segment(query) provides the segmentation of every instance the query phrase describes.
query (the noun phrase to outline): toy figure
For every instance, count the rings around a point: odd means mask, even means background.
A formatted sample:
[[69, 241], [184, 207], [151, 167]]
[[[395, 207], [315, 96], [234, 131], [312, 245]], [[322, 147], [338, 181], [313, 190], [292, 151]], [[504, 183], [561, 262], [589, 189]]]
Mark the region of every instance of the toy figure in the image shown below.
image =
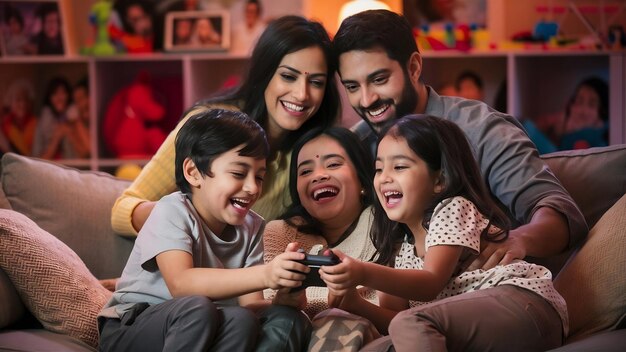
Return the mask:
[[108, 107], [105, 114], [103, 131], [106, 145], [118, 158], [148, 158], [152, 156], [167, 137], [162, 130], [150, 123], [158, 122], [165, 117], [165, 108], [157, 101], [150, 83], [150, 79], [147, 73], [142, 72], [135, 81], [115, 94]]
[[92, 47], [85, 48], [83, 53], [97, 55], [110, 55], [115, 54], [117, 50], [112, 44], [109, 35], [108, 28], [112, 10], [112, 2], [107, 0], [99, 0], [92, 6], [89, 18], [90, 23], [95, 26], [96, 32], [96, 37], [95, 42]]

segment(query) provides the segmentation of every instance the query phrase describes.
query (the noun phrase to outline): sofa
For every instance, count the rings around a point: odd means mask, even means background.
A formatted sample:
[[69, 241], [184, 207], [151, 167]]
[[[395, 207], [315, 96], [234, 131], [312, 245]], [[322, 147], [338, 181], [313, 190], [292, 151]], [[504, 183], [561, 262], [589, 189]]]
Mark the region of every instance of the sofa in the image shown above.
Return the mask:
[[[80, 170], [55, 163], [9, 153], [2, 156], [0, 179], [0, 351], [93, 351], [97, 349], [96, 314], [111, 295], [97, 280], [119, 277], [133, 244], [133, 239], [115, 235], [110, 226], [110, 210], [116, 198], [129, 183], [105, 173]], [[540, 262], [552, 270], [555, 276], [555, 286], [566, 299], [570, 315], [571, 331], [564, 346], [555, 351], [619, 351], [626, 347], [626, 274], [626, 165], [626, 144], [606, 147], [554, 153], [542, 156], [548, 165], [581, 208], [591, 228], [588, 238], [578, 248]]]

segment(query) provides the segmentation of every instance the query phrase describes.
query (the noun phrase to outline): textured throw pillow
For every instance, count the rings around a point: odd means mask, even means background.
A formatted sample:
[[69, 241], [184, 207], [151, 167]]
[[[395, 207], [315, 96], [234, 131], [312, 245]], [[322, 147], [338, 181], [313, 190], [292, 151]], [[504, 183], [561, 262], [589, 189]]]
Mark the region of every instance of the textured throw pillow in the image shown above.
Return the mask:
[[31, 313], [38, 319], [47, 330], [68, 335], [83, 341], [92, 346], [98, 346], [98, 334], [96, 318], [98, 313], [111, 296], [111, 292], [102, 287], [76, 254], [62, 242], [39, 227], [24, 215], [11, 210], [0, 210], [0, 268], [4, 270], [13, 283], [22, 300]]
[[563, 269], [555, 279], [554, 283], [555, 287], [566, 300], [570, 319], [570, 332], [568, 338], [568, 342], [579, 340], [596, 332], [606, 330], [616, 326], [620, 318], [626, 314], [626, 276], [623, 271], [626, 266], [626, 194], [610, 208], [591, 230], [585, 243], [579, 251]]

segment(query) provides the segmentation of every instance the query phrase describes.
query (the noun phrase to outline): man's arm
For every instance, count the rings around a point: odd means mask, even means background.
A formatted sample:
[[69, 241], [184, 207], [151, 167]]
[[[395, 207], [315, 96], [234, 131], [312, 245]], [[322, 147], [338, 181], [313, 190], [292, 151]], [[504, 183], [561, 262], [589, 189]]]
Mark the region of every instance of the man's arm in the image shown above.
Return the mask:
[[[501, 262], [506, 263], [514, 259], [522, 259], [528, 256], [545, 257], [555, 255], [570, 247], [577, 245], [587, 234], [588, 228], [582, 213], [568, 193], [541, 158], [517, 119], [511, 116], [497, 112], [485, 105], [470, 101], [455, 99], [447, 115], [464, 130], [473, 148], [483, 174], [491, 192], [503, 206], [507, 208], [516, 228], [511, 231], [509, 238], [501, 244], [483, 243], [483, 254], [470, 268], [476, 268], [484, 265], [488, 268]], [[494, 259], [484, 259], [490, 257], [495, 253]]]
[[569, 241], [569, 228], [566, 220], [562, 214], [548, 207], [541, 207], [533, 215], [529, 223], [519, 227], [510, 231], [509, 237], [506, 241], [498, 243], [486, 241], [482, 241], [482, 246], [480, 255], [472, 261], [467, 270], [475, 270], [480, 268], [487, 269], [493, 268], [497, 265], [505, 265], [510, 263], [515, 259], [522, 259], [527, 256], [542, 257], [546, 257], [560, 253], [567, 248]]

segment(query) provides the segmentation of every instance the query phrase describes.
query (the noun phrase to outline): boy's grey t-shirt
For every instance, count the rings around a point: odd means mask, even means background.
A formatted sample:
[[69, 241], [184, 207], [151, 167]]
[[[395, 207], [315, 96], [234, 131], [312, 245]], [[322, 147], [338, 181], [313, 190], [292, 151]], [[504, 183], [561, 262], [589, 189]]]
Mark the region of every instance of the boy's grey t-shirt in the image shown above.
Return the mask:
[[[189, 198], [181, 192], [175, 192], [158, 201], [135, 241], [133, 249], [112, 297], [100, 316], [118, 317], [136, 303], [143, 302], [157, 304], [173, 298], [172, 297], [156, 264], [156, 256], [164, 251], [173, 250], [181, 250], [192, 254], [194, 267], [219, 268], [240, 268], [263, 264], [263, 246], [262, 235], [265, 223], [262, 217], [250, 210], [242, 225], [234, 226], [227, 226], [221, 236], [217, 236], [209, 229], [196, 211]], [[237, 304], [237, 298], [218, 301], [223, 304]]]

